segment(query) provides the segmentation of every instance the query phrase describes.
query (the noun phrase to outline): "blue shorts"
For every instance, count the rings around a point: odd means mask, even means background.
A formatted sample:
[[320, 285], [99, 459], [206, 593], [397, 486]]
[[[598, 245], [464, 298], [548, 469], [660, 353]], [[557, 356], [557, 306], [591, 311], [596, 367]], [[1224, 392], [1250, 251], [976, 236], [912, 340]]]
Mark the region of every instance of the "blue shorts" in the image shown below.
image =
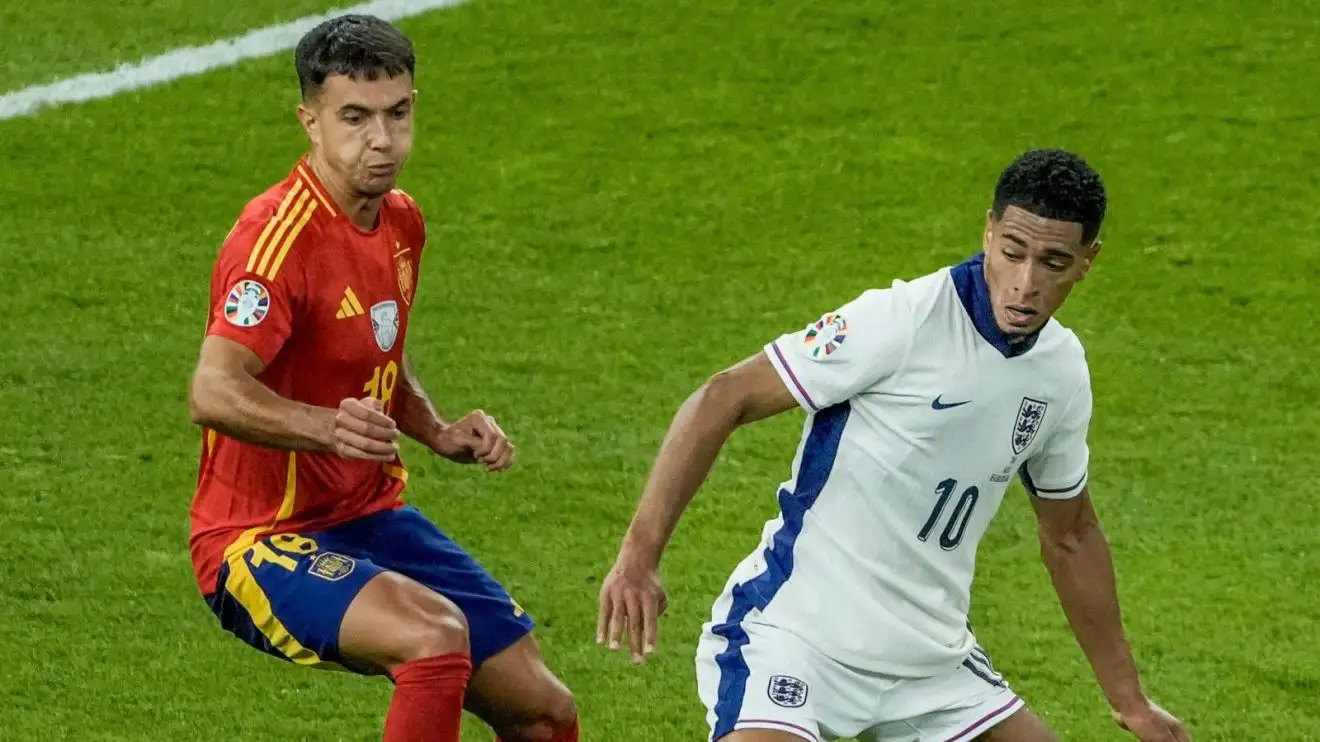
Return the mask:
[[338, 670], [351, 669], [337, 648], [339, 630], [350, 603], [366, 583], [381, 572], [396, 572], [419, 582], [455, 603], [469, 623], [470, 651], [474, 668], [526, 635], [535, 623], [485, 569], [416, 509], [410, 506], [368, 515], [322, 531], [270, 536], [230, 556], [222, 567], [215, 593], [205, 598], [225, 629], [253, 646], [275, 656], [299, 664]]

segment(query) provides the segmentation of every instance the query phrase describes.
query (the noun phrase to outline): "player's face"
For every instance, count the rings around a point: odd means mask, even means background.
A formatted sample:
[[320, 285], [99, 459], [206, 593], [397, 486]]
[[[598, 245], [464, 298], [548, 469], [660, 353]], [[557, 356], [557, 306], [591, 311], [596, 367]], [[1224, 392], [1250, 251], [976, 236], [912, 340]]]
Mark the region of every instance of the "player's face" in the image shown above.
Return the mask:
[[1098, 240], [1088, 246], [1082, 243], [1083, 228], [1080, 223], [1045, 219], [1017, 206], [1009, 206], [999, 221], [988, 215], [983, 240], [985, 275], [997, 324], [1005, 332], [1012, 334], [1029, 334], [1040, 329], [1063, 303], [1076, 283], [1085, 277], [1100, 247]]
[[411, 75], [403, 74], [391, 78], [382, 76], [374, 80], [354, 79], [341, 75], [330, 75], [314, 99], [299, 107], [299, 115], [319, 157], [354, 195], [365, 197], [381, 196], [393, 189], [412, 147], [414, 92]]

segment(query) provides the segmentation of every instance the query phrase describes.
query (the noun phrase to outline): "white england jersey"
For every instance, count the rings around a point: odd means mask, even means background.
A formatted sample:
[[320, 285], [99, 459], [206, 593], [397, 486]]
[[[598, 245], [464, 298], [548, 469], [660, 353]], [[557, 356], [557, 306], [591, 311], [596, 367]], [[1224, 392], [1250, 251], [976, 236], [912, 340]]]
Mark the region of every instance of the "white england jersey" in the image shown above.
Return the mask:
[[1011, 338], [995, 326], [980, 257], [883, 290], [872, 290], [799, 332], [782, 336], [764, 348], [784, 382], [808, 414], [790, 478], [779, 489], [780, 516], [766, 524], [760, 546], [734, 572], [707, 628], [728, 640], [729, 661], [736, 662], [745, 622], [758, 622], [791, 631], [834, 660], [853, 668], [902, 677], [922, 677], [960, 665], [976, 645], [967, 620], [977, 547], [1015, 473], [1039, 497], [1074, 498], [1085, 488], [1088, 458], [1086, 436], [1092, 405], [1088, 370], [1079, 339], [1053, 319], [1031, 338]]

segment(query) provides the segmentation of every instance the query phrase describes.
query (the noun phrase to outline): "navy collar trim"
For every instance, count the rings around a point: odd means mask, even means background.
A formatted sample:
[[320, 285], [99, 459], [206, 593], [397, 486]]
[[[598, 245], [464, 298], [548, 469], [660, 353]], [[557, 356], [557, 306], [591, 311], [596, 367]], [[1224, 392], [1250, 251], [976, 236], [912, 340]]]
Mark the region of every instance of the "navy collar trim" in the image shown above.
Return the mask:
[[979, 334], [1006, 358], [1012, 358], [1024, 354], [1034, 346], [1039, 337], [1040, 331], [1025, 336], [1010, 334], [1000, 329], [995, 319], [987, 285], [984, 275], [984, 253], [979, 253], [970, 259], [952, 267], [950, 271], [954, 286], [964, 308]]

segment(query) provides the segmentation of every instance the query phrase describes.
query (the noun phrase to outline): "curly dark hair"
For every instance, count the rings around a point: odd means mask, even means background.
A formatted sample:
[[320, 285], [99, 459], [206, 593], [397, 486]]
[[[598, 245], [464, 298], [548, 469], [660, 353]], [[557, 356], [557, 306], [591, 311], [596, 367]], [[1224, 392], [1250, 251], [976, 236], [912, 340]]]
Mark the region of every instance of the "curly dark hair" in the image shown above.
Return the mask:
[[1099, 174], [1080, 156], [1060, 149], [1036, 149], [1022, 154], [1003, 171], [996, 185], [992, 213], [996, 221], [1002, 217], [1007, 207], [1016, 206], [1043, 218], [1080, 223], [1083, 228], [1082, 244], [1091, 244], [1097, 237], [1106, 212], [1107, 195]]
[[295, 65], [303, 98], [308, 99], [318, 93], [329, 75], [340, 74], [354, 79], [377, 80], [381, 75], [391, 78], [405, 72], [414, 77], [416, 62], [413, 47], [409, 39], [388, 22], [369, 15], [347, 14], [330, 19], [318, 25], [303, 36], [295, 49]]

